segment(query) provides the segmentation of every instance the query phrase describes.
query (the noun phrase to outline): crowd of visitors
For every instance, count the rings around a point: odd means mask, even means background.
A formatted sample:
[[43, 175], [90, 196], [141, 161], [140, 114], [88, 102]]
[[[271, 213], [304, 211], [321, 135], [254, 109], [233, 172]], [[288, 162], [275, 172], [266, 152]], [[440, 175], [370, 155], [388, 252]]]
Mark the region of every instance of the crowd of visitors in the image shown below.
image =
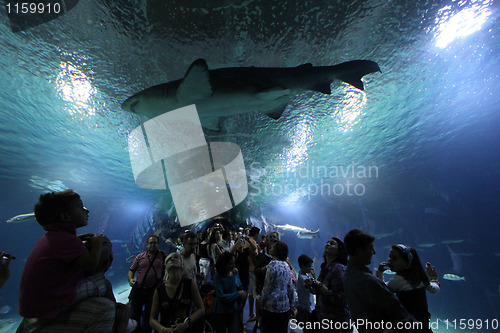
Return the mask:
[[[228, 221], [222, 219], [196, 234], [188, 230], [179, 237], [179, 242], [170, 254], [160, 249], [160, 239], [156, 236], [149, 236], [146, 250], [135, 257], [127, 276], [131, 289], [128, 305], [116, 303], [111, 284], [103, 275], [111, 266], [113, 256], [110, 239], [102, 235], [76, 235], [76, 229], [87, 225], [89, 211], [84, 207], [79, 195], [71, 190], [43, 194], [35, 207], [35, 215], [39, 223], [47, 232], [34, 247], [25, 265], [20, 286], [20, 313], [24, 318], [16, 332], [144, 332], [177, 333], [206, 332], [209, 326], [217, 333], [240, 333], [245, 331], [246, 323], [255, 321], [254, 327], [265, 333], [285, 333], [291, 330], [307, 332], [353, 332], [354, 323], [358, 332], [430, 332], [426, 291], [436, 293], [440, 290], [435, 268], [428, 263], [424, 269], [415, 249], [403, 244], [395, 244], [391, 248], [387, 262], [382, 262], [374, 272], [368, 267], [375, 252], [373, 236], [359, 229], [350, 230], [343, 239], [332, 237], [324, 245], [323, 260], [318, 278], [313, 268], [313, 260], [305, 253], [298, 257], [298, 274], [294, 270], [287, 245], [275, 230], [261, 236], [259, 227], [235, 230]], [[8, 261], [4, 259], [0, 283], [8, 278]], [[390, 269], [396, 274], [388, 281], [384, 282], [383, 271]], [[243, 318], [243, 311], [248, 299], [249, 318]]]

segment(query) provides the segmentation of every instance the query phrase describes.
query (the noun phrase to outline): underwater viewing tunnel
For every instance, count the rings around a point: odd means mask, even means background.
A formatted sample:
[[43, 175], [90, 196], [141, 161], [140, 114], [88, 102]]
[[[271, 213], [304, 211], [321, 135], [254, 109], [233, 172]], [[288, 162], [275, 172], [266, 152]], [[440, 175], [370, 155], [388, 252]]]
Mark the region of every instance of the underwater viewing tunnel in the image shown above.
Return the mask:
[[[332, 236], [341, 241], [351, 229], [360, 229], [373, 236], [374, 255], [366, 266], [373, 271], [389, 260], [392, 246], [402, 244], [415, 250], [424, 269], [427, 262], [434, 266], [441, 291], [426, 296], [433, 332], [456, 332], [497, 331], [500, 318], [500, 246], [498, 241], [500, 208], [500, 78], [499, 5], [492, 0], [376, 1], [187, 1], [78, 0], [6, 1], [0, 9], [0, 182], [0, 249], [11, 273], [0, 291], [0, 332], [15, 332], [21, 322], [20, 285], [32, 250], [45, 232], [33, 215], [35, 205], [42, 194], [72, 189], [79, 194], [88, 214], [88, 225], [78, 229], [77, 233], [105, 234], [112, 246], [112, 262], [105, 273], [117, 301], [126, 304], [131, 290], [128, 275], [136, 256], [147, 250], [150, 236], [157, 236], [159, 249], [169, 254], [183, 250], [182, 238], [189, 230], [195, 234], [210, 231], [196, 245], [209, 243], [213, 229], [234, 231], [233, 245], [254, 226], [260, 229], [260, 236], [276, 232], [288, 248], [289, 267], [299, 273], [298, 257], [307, 254], [318, 277]], [[400, 273], [387, 269], [382, 275], [386, 282]], [[245, 318], [245, 330], [250, 331], [254, 325]], [[247, 301], [243, 315], [252, 314]]]

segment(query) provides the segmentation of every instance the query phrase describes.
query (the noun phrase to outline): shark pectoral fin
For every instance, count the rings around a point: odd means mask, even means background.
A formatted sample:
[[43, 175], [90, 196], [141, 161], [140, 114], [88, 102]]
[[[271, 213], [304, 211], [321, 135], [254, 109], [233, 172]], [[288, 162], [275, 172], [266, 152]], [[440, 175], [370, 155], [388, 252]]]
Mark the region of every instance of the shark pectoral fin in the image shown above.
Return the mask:
[[275, 120], [277, 120], [281, 117], [283, 113], [286, 108], [286, 104], [284, 107], [275, 108], [275, 109], [271, 111], [266, 113], [266, 115], [267, 115]]
[[192, 63], [178, 87], [176, 93], [177, 101], [193, 101], [208, 98], [213, 94], [212, 86], [210, 80], [210, 76], [207, 64], [204, 59], [198, 59]]
[[381, 72], [379, 65], [373, 61], [367, 60], [356, 60], [347, 62], [334, 66], [335, 70], [340, 71], [336, 77], [341, 80], [361, 90], [364, 90], [363, 82], [360, 80], [363, 76], [377, 71]]
[[291, 91], [290, 89], [286, 89], [279, 87], [280, 88], [276, 88], [264, 91], [258, 92], [255, 97], [261, 100], [262, 100], [271, 102], [282, 99], [286, 99], [286, 103], [288, 103], [289, 99], [290, 94], [291, 96]]
[[209, 118], [205, 118], [201, 119], [201, 126], [205, 128], [214, 131], [220, 131], [220, 126], [219, 117], [211, 117]]
[[331, 90], [329, 81], [324, 83], [322, 83], [318, 84], [312, 88], [313, 91], [317, 91], [322, 93], [325, 94], [331, 94]]
[[291, 93], [290, 89], [275, 89], [271, 90], [260, 92], [255, 96], [260, 100], [267, 101], [271, 104], [275, 105], [271, 110], [264, 112], [267, 115], [276, 120], [281, 117], [289, 102]]

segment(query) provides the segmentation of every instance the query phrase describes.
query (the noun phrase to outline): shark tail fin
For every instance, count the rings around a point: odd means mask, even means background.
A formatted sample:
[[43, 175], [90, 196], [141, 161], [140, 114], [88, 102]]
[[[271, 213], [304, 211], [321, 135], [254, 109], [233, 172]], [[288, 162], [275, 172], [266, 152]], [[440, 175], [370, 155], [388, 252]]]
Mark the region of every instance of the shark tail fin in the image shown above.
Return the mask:
[[353, 86], [361, 90], [364, 90], [364, 86], [361, 80], [363, 76], [377, 71], [381, 72], [379, 65], [375, 62], [368, 60], [356, 60], [352, 61], [346, 62], [333, 66], [336, 72], [336, 78]]

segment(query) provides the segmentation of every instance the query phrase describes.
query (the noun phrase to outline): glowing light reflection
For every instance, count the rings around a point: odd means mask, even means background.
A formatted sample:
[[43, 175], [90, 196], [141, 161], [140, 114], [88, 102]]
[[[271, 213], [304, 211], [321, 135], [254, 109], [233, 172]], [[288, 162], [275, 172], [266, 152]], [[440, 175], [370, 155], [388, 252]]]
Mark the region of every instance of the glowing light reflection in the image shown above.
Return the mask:
[[345, 96], [342, 103], [337, 106], [337, 119], [338, 129], [344, 132], [351, 131], [356, 124], [360, 121], [359, 117], [362, 113], [362, 109], [367, 102], [367, 98], [365, 93], [348, 85], [344, 85], [343, 88], [344, 88]]
[[91, 98], [96, 92], [95, 88], [93, 88], [87, 76], [73, 65], [70, 63], [60, 63], [61, 70], [56, 81], [58, 94], [65, 100], [75, 107], [69, 109], [70, 114], [74, 116], [78, 115], [88, 117], [95, 115], [95, 109], [89, 105]]
[[307, 159], [307, 146], [308, 136], [311, 132], [311, 128], [305, 119], [304, 119], [294, 128], [294, 132], [291, 136], [292, 143], [292, 147], [287, 151], [284, 157], [287, 171], [294, 171], [296, 167]]
[[488, 19], [492, 12], [488, 8], [492, 0], [484, 0], [482, 1], [473, 1], [472, 5], [451, 16], [451, 6], [446, 6], [439, 10], [436, 22], [439, 26], [435, 35], [436, 39], [435, 45], [440, 48], [445, 48], [456, 39], [464, 37], [480, 30], [482, 26]]
[[303, 198], [307, 196], [307, 192], [304, 188], [299, 188], [285, 198], [281, 199], [278, 204], [278, 206], [285, 207], [286, 207], [287, 211], [288, 212], [292, 211], [293, 212], [299, 212], [302, 208], [301, 203], [302, 205], [303, 199]]

